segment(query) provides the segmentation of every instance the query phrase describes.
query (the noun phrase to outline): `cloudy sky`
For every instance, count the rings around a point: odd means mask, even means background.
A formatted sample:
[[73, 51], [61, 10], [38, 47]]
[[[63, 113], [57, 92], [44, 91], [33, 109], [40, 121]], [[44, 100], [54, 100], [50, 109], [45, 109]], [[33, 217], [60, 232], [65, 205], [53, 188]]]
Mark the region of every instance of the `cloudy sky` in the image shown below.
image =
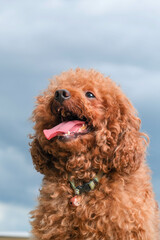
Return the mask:
[[27, 135], [32, 132], [32, 123], [28, 120], [34, 107], [34, 97], [47, 87], [49, 78], [71, 68], [81, 67], [89, 69], [94, 68], [110, 77], [121, 86], [136, 108], [142, 121], [142, 131], [148, 133], [151, 141], [148, 151], [148, 163], [152, 170], [152, 180], [157, 199], [160, 203], [160, 163], [159, 158], [160, 154], [159, 137], [160, 129], [159, 125], [160, 121], [160, 9], [160, 0], [154, 0], [63, 0], [0, 0], [0, 231], [30, 231], [29, 212], [36, 204], [36, 200], [41, 182], [41, 176], [33, 168], [28, 145], [29, 140]]

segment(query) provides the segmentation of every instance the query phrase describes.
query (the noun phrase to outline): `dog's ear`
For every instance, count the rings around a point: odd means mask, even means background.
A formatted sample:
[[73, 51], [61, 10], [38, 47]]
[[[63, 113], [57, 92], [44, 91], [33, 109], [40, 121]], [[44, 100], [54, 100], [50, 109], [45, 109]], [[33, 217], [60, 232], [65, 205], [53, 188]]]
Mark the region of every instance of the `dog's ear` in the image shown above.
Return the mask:
[[112, 159], [110, 163], [112, 168], [121, 173], [125, 173], [129, 174], [137, 170], [142, 162], [144, 161], [146, 152], [147, 141], [149, 141], [149, 139], [147, 135], [134, 130], [127, 130], [120, 134], [118, 141], [117, 146], [114, 151]]
[[32, 141], [30, 144], [30, 150], [33, 162], [34, 165], [36, 170], [42, 174], [49, 174], [50, 170], [52, 170], [53, 166], [52, 161], [51, 161], [53, 157], [48, 153], [44, 152], [37, 138], [33, 137], [29, 137], [34, 139]]
[[107, 122], [107, 142], [109, 142], [109, 152], [108, 156], [111, 158], [108, 161], [109, 169], [114, 169], [121, 173], [128, 173], [128, 174], [137, 170], [142, 162], [144, 161], [146, 152], [146, 148], [149, 141], [148, 136], [140, 131], [141, 120], [137, 117], [137, 113], [133, 106], [123, 93], [119, 90], [115, 101], [111, 97], [110, 105], [107, 112], [108, 116], [106, 116]]
[[146, 152], [146, 148], [149, 141], [149, 139], [147, 135], [143, 133], [140, 132], [140, 130], [141, 120], [137, 117], [137, 113], [133, 106], [132, 105], [128, 100], [127, 98], [123, 98], [123, 102], [121, 98], [121, 102], [119, 106], [120, 112], [120, 116], [119, 121], [120, 131], [118, 135], [117, 141], [117, 145], [114, 152], [112, 163], [114, 168], [119, 172], [123, 172], [128, 173], [128, 174], [137, 170], [142, 162], [144, 161]]

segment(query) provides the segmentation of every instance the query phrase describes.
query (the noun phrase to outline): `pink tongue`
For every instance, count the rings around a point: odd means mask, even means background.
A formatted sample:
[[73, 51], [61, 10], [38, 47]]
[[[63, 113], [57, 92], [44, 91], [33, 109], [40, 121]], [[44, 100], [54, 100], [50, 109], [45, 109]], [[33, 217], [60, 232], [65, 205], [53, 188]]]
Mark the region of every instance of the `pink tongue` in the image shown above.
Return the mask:
[[47, 129], [43, 130], [45, 137], [49, 140], [57, 136], [58, 135], [65, 134], [69, 132], [67, 131], [72, 132], [78, 132], [78, 131], [82, 126], [85, 122], [84, 121], [74, 120], [73, 121], [69, 121], [63, 122], [56, 126], [51, 129]]

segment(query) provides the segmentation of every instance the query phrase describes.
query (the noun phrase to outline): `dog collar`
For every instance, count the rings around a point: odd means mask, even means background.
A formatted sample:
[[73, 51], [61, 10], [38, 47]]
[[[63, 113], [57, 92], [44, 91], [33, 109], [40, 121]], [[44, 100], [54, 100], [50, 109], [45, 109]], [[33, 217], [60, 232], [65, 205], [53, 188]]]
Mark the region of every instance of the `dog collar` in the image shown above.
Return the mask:
[[70, 199], [70, 204], [74, 206], [78, 206], [80, 203], [80, 199], [79, 195], [80, 195], [85, 192], [89, 192], [90, 190], [94, 190], [96, 186], [102, 177], [103, 176], [103, 172], [101, 171], [99, 171], [97, 175], [96, 175], [94, 179], [87, 183], [82, 184], [84, 185], [80, 185], [76, 187], [75, 184], [74, 180], [71, 180], [71, 176], [69, 176], [69, 181], [71, 186], [74, 191], [75, 195], [74, 197]]

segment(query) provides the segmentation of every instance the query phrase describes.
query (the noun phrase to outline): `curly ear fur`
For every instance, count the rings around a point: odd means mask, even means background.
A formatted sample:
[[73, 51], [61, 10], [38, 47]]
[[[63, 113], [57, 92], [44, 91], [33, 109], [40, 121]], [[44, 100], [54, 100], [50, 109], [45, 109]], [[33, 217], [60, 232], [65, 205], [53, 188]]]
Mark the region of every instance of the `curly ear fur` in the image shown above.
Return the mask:
[[[146, 148], [149, 141], [149, 137], [145, 134], [140, 132], [140, 126], [141, 122], [139, 118], [137, 116], [137, 112], [129, 101], [125, 96], [121, 94], [118, 98], [119, 113], [119, 117], [112, 119], [111, 128], [112, 135], [117, 129], [117, 123], [119, 123], [119, 131], [117, 131], [117, 139], [116, 146], [113, 152], [113, 156], [110, 167], [115, 169], [120, 173], [126, 173], [128, 174], [135, 171], [139, 168], [141, 163], [144, 161], [146, 152]], [[115, 123], [115, 128], [114, 126]]]
[[108, 170], [115, 170], [120, 173], [126, 173], [128, 174], [137, 170], [142, 162], [145, 160], [145, 156], [147, 144], [150, 140], [146, 134], [140, 132], [140, 126], [141, 122], [137, 115], [136, 111], [130, 102], [127, 98], [122, 92], [119, 87], [118, 87], [112, 82], [110, 92], [104, 99], [104, 104], [106, 111], [104, 116], [105, 120], [101, 127], [102, 131], [100, 131], [97, 137], [101, 152], [104, 158], [107, 158], [106, 163]]
[[139, 168], [141, 163], [144, 161], [146, 149], [147, 142], [144, 138], [145, 136], [147, 140], [148, 139], [147, 135], [146, 135], [142, 133], [131, 131], [126, 131], [128, 132], [124, 132], [123, 136], [121, 136], [118, 142], [119, 142], [114, 152], [114, 156], [112, 161], [111, 162], [112, 168], [116, 169], [119, 173], [125, 173], [130, 174], [130, 173], [135, 171]]
[[[50, 171], [53, 167], [53, 163], [51, 161], [53, 158], [53, 156], [48, 153], [44, 152], [41, 146], [40, 145], [39, 140], [38, 142], [37, 138], [34, 138], [32, 142], [30, 144], [30, 148], [31, 146], [30, 150], [34, 166], [36, 170], [42, 174], [43, 174], [47, 173], [48, 175], [49, 169]], [[29, 137], [32, 138], [34, 137]]]

